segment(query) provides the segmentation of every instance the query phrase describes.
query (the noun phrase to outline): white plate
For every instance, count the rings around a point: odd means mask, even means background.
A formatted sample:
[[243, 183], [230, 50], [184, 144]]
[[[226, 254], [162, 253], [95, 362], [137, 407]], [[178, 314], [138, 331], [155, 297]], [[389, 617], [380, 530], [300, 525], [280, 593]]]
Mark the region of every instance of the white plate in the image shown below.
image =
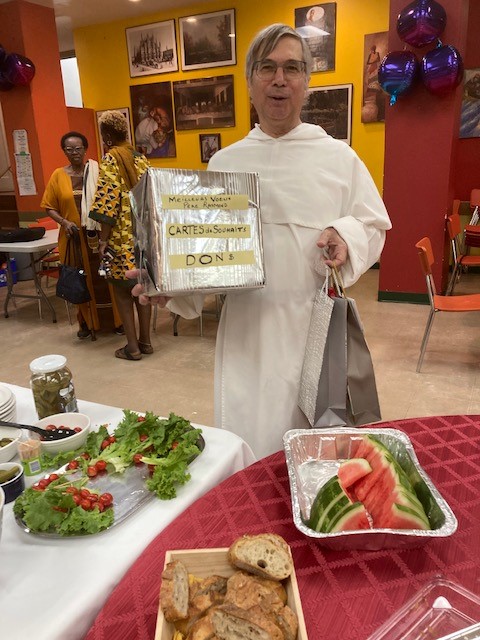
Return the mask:
[[12, 391], [7, 387], [1, 384], [0, 385], [0, 409], [9, 404], [12, 402], [14, 403], [15, 402], [15, 398]]

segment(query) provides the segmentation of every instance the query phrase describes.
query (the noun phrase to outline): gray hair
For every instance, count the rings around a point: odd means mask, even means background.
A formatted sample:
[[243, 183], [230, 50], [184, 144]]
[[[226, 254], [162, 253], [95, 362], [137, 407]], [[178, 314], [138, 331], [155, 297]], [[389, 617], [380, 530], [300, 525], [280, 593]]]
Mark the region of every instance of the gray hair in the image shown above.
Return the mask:
[[312, 67], [312, 56], [306, 40], [299, 35], [297, 31], [288, 25], [280, 23], [275, 23], [265, 28], [258, 32], [251, 43], [246, 56], [246, 77], [249, 82], [252, 77], [256, 61], [266, 58], [272, 52], [277, 45], [280, 39], [287, 36], [296, 40], [301, 44], [303, 57], [306, 64], [306, 75], [307, 83], [310, 78]]

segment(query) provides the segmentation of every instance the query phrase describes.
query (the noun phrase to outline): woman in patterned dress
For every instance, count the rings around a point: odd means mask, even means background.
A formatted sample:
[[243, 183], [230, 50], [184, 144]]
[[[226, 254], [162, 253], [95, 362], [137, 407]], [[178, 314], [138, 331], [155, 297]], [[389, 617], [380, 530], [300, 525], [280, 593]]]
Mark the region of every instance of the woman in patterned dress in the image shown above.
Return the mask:
[[[125, 272], [135, 266], [134, 255], [134, 244], [129, 190], [133, 188], [149, 165], [145, 156], [137, 152], [127, 141], [128, 124], [123, 114], [117, 111], [105, 111], [101, 116], [99, 121], [102, 138], [108, 149], [100, 165], [96, 194], [90, 210], [90, 217], [101, 224], [99, 247], [100, 257], [109, 262], [109, 280], [114, 286], [115, 297], [123, 324], [127, 343], [124, 347], [115, 351], [115, 357], [128, 360], [140, 360], [143, 354], [154, 353], [150, 340], [150, 328], [151, 308], [140, 305], [131, 295], [134, 282], [126, 278]], [[136, 306], [138, 321], [138, 337], [134, 311]], [[113, 256], [110, 260], [109, 253]]]

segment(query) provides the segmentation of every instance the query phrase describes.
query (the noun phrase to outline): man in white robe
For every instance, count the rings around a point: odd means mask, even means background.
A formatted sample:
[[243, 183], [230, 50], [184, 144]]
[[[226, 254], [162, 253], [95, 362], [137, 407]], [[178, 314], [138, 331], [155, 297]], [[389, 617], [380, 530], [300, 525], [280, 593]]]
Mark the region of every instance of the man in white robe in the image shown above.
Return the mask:
[[[247, 53], [247, 78], [251, 98], [259, 117], [259, 124], [243, 139], [216, 153], [209, 162], [209, 170], [258, 172], [260, 179], [260, 198], [266, 279], [266, 286], [262, 289], [227, 292], [217, 335], [215, 370], [215, 425], [236, 433], [250, 445], [258, 458], [283, 448], [282, 437], [288, 429], [308, 427], [308, 421], [297, 405], [300, 378], [315, 291], [324, 283], [325, 264], [339, 266], [345, 287], [350, 286], [378, 260], [391, 224], [380, 195], [366, 167], [349, 146], [328, 136], [321, 127], [300, 122], [300, 113], [308, 86], [312, 58], [305, 41], [287, 25], [272, 25], [258, 34]], [[194, 318], [202, 311], [203, 295], [169, 299], [168, 308], [186, 318]]]

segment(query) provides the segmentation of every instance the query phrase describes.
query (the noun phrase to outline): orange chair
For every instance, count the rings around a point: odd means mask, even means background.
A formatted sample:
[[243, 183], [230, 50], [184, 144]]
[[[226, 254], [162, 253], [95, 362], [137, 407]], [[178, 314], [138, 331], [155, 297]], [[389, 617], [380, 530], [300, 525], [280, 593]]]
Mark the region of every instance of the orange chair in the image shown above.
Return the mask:
[[473, 211], [472, 216], [470, 220], [469, 225], [478, 225], [480, 218], [480, 189], [472, 189], [470, 196], [470, 206]]
[[437, 295], [431, 268], [434, 263], [434, 257], [430, 239], [425, 237], [415, 244], [417, 249], [422, 269], [426, 279], [427, 288], [430, 304], [430, 311], [421, 346], [420, 356], [417, 365], [416, 371], [420, 372], [427, 344], [435, 315], [435, 313], [442, 311], [447, 312], [459, 312], [480, 311], [480, 294], [476, 294], [452, 296]]
[[452, 247], [453, 269], [446, 291], [446, 295], [452, 295], [456, 284], [459, 280], [462, 269], [474, 266], [480, 266], [480, 255], [467, 255], [465, 248], [463, 234], [461, 227], [461, 222], [459, 212], [460, 200], [454, 200], [452, 214], [447, 217], [447, 229]]

